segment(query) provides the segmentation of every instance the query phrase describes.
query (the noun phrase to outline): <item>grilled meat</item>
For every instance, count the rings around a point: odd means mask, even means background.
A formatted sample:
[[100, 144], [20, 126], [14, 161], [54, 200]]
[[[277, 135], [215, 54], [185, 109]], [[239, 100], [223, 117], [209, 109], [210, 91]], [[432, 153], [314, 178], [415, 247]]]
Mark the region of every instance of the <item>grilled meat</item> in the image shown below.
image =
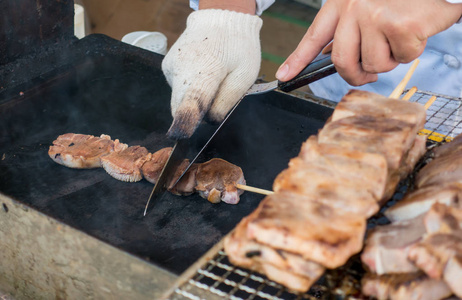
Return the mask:
[[361, 255], [361, 260], [367, 267], [369, 271], [380, 275], [394, 273], [405, 273], [414, 272], [418, 270], [416, 266], [408, 260], [408, 251], [411, 246], [421, 240], [426, 232], [424, 227], [423, 216], [420, 216], [413, 219], [393, 223], [388, 225], [375, 227], [368, 234], [365, 247]]
[[462, 152], [456, 152], [449, 155], [441, 156], [427, 164], [427, 165], [420, 170], [416, 178], [416, 185], [419, 187], [434, 185], [439, 185], [451, 182], [458, 182], [462, 183]]
[[317, 136], [311, 136], [302, 146], [299, 156], [305, 163], [319, 165], [331, 168], [333, 172], [340, 174], [339, 176], [348, 177], [356, 181], [361, 185], [361, 189], [365, 189], [376, 199], [382, 199], [387, 179], [388, 173], [386, 161], [383, 155], [373, 153], [369, 153], [345, 148], [330, 144], [321, 144], [317, 142]]
[[[122, 144], [118, 140], [112, 141], [109, 136], [102, 134], [100, 138], [88, 135], [68, 133], [60, 136], [53, 143], [49, 150], [49, 156], [57, 163], [73, 168], [90, 168], [103, 167], [109, 175], [121, 181], [134, 182], [139, 181], [143, 178], [152, 183], [156, 183], [172, 151], [171, 147], [161, 149], [153, 154], [149, 153], [146, 148], [139, 146], [130, 146]], [[178, 195], [189, 195], [197, 191], [201, 197], [205, 198], [214, 204], [221, 201], [231, 204], [237, 204], [243, 191], [236, 188], [236, 184], [246, 184], [241, 168], [221, 159], [215, 158], [201, 164], [193, 164], [177, 184], [173, 186], [189, 164], [189, 160], [185, 160], [177, 169], [172, 179], [167, 185], [167, 189], [172, 193]]]
[[462, 229], [462, 209], [448, 206], [440, 203], [435, 203], [428, 212], [424, 215], [424, 221], [426, 232], [430, 234], [435, 233], [449, 233], [456, 232]]
[[389, 118], [398, 120], [413, 124], [419, 129], [423, 127], [426, 121], [426, 112], [422, 105], [415, 103], [411, 103], [396, 99], [392, 99], [376, 94], [365, 91], [355, 90], [350, 90], [342, 99], [335, 108], [331, 121], [334, 122], [340, 119], [355, 116], [363, 116], [365, 115], [377, 118]]
[[176, 195], [184, 195], [184, 196], [192, 194], [196, 191], [197, 181], [197, 172], [199, 164], [193, 164], [183, 176], [177, 184], [173, 186], [178, 179], [187, 167], [189, 164], [189, 160], [185, 159], [180, 165], [175, 172], [172, 179], [170, 183], [168, 183], [167, 190]]
[[286, 193], [276, 193], [266, 197], [252, 215], [247, 228], [247, 235], [250, 239], [254, 239], [258, 242], [272, 247], [301, 255], [305, 259], [317, 262], [328, 268], [335, 268], [344, 264], [348, 258], [361, 250], [365, 229], [365, 218], [342, 210], [338, 210], [326, 205], [309, 199], [309, 195], [303, 196]]
[[145, 162], [151, 155], [145, 147], [137, 146], [131, 146], [124, 150], [112, 153], [105, 156], [101, 157], [101, 164], [108, 174], [117, 179], [122, 181], [129, 182], [135, 182], [139, 181], [143, 179], [141, 172], [141, 167]]
[[435, 233], [428, 236], [422, 241], [412, 246], [409, 250], [409, 254], [408, 256], [411, 261], [422, 270], [431, 278], [441, 279], [448, 260], [452, 257], [462, 254], [462, 235], [460, 231], [456, 234], [446, 233]]
[[417, 133], [415, 129], [415, 125], [402, 121], [394, 119], [381, 119], [365, 115], [363, 116], [358, 116], [343, 118], [337, 121], [326, 124], [323, 129], [319, 132], [318, 143], [332, 144], [337, 145], [346, 149], [352, 149], [369, 153], [377, 153], [384, 156], [390, 171], [397, 170], [404, 164], [406, 155], [413, 144]]
[[415, 299], [422, 300], [426, 300], [443, 299], [453, 294], [448, 286], [444, 281], [430, 278], [421, 272], [417, 272], [415, 273], [411, 273], [387, 275], [378, 276], [374, 274], [367, 274], [362, 280], [362, 291], [365, 295], [374, 297], [378, 299], [393, 299], [400, 300], [404, 299], [409, 300]]
[[224, 247], [229, 256], [232, 263], [240, 265], [244, 267], [251, 268], [255, 265], [271, 265], [279, 270], [286, 272], [286, 274], [291, 274], [305, 279], [302, 282], [310, 283], [300, 290], [300, 282], [294, 286], [289, 282], [286, 286], [292, 289], [300, 291], [305, 291], [324, 273], [325, 268], [314, 262], [307, 260], [296, 254], [282, 250], [276, 249], [259, 243], [254, 240], [247, 239], [246, 230], [249, 218], [245, 218], [235, 229], [230, 235], [225, 238]]
[[68, 133], [59, 136], [50, 147], [48, 153], [51, 159], [57, 163], [65, 166], [71, 168], [87, 169], [88, 168], [97, 168], [102, 166], [101, 163], [100, 158], [113, 152], [117, 152], [126, 149], [128, 146], [119, 142], [119, 140], [112, 141], [110, 136], [102, 134], [99, 138], [91, 135]]
[[213, 203], [216, 203], [220, 201], [230, 204], [237, 204], [243, 191], [236, 188], [236, 184], [246, 184], [244, 176], [241, 168], [226, 161], [218, 158], [214, 158], [207, 162], [200, 164], [197, 169], [196, 182], [196, 190], [199, 194], [202, 197]]
[[172, 147], [167, 147], [159, 150], [152, 154], [146, 161], [143, 165], [141, 169], [143, 177], [148, 181], [154, 184], [156, 183], [161, 173], [163, 168], [171, 153], [173, 149]]
[[408, 194], [396, 204], [389, 208], [385, 212], [385, 216], [392, 222], [409, 219], [426, 212], [431, 208], [434, 203], [442, 203], [447, 205], [456, 206], [462, 205], [460, 202], [462, 199], [462, 184], [454, 183], [442, 184], [444, 185], [424, 187], [418, 189]]
[[443, 275], [444, 280], [448, 285], [455, 295], [456, 295], [462, 299], [462, 256], [460, 253], [449, 258], [446, 264]]
[[447, 143], [444, 144], [438, 147], [435, 147], [432, 152], [433, 152], [435, 158], [443, 157], [446, 156], [451, 155], [455, 153], [461, 152], [462, 148], [462, 134], [460, 134], [454, 138], [451, 142]]
[[291, 160], [289, 168], [281, 172], [276, 178], [273, 184], [273, 190], [276, 192], [290, 192], [297, 195], [306, 201], [315, 201], [331, 207], [353, 213], [357, 215], [369, 217], [376, 213], [379, 209], [377, 202], [373, 195], [370, 191], [370, 187], [354, 176], [336, 171], [332, 166], [319, 163], [307, 163], [298, 157]]

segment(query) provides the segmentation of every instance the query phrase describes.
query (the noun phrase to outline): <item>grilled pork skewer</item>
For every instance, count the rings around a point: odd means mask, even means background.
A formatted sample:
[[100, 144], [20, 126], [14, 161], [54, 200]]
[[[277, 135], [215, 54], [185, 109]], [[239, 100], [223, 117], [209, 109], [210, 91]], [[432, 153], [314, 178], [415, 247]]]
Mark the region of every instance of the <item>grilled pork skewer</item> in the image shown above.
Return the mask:
[[[420, 293], [419, 289], [424, 288], [426, 293], [430, 295], [439, 288], [430, 282], [444, 282], [456, 296], [462, 297], [462, 224], [462, 164], [460, 164], [462, 134], [453, 140], [455, 141], [433, 149], [434, 159], [418, 172], [416, 179], [417, 189], [408, 193], [401, 201], [387, 210], [384, 214], [393, 222], [389, 225], [376, 227], [369, 235], [366, 241], [366, 247], [361, 257], [363, 262], [367, 265], [369, 270], [378, 274], [405, 272], [413, 272], [417, 269], [423, 271], [428, 279], [410, 284], [409, 288], [410, 292]], [[365, 285], [363, 291], [378, 298], [381, 294], [376, 294]], [[383, 233], [392, 232], [388, 240]], [[407, 228], [399, 224], [410, 224]], [[398, 261], [394, 268], [389, 266]], [[411, 224], [414, 229], [410, 232]], [[381, 233], [385, 238], [380, 239]], [[426, 286], [421, 282], [427, 282]]]
[[[339, 103], [330, 121], [322, 128], [317, 136], [310, 137], [303, 146], [298, 157], [291, 160], [288, 168], [279, 174], [273, 185], [275, 193], [266, 197], [249, 217], [238, 225], [241, 234], [228, 236], [225, 240], [225, 250], [233, 263], [253, 269], [261, 267], [260, 257], [250, 260], [243, 251], [238, 251], [236, 245], [246, 248], [268, 247], [277, 252], [281, 251], [320, 265], [326, 268], [335, 268], [341, 266], [354, 254], [361, 250], [365, 232], [366, 219], [378, 211], [379, 206], [393, 193], [400, 179], [406, 176], [425, 150], [425, 137], [418, 137], [417, 133], [425, 122], [425, 111], [421, 105], [387, 98], [371, 93], [352, 90]], [[284, 284], [290, 288], [297, 289], [274, 274], [271, 269], [259, 270], [274, 280]], [[297, 288], [309, 289], [308, 281], [303, 285], [297, 280]], [[291, 275], [297, 275], [293, 269], [286, 269]]]
[[[173, 148], [164, 148], [152, 154], [144, 147], [121, 144], [118, 140], [112, 141], [109, 136], [103, 134], [100, 138], [88, 135], [70, 133], [59, 136], [53, 143], [49, 150], [49, 156], [56, 162], [71, 168], [92, 168], [103, 167], [109, 175], [119, 180], [129, 182], [136, 182], [144, 178], [148, 181], [155, 184]], [[237, 204], [243, 191], [235, 185], [245, 185], [245, 179], [241, 168], [221, 159], [215, 158], [207, 162], [200, 164], [194, 164], [175, 186], [172, 186], [190, 163], [186, 159], [176, 171], [174, 177], [167, 188], [171, 193], [178, 195], [189, 195], [196, 192], [202, 197], [213, 203], [224, 202], [230, 204]]]

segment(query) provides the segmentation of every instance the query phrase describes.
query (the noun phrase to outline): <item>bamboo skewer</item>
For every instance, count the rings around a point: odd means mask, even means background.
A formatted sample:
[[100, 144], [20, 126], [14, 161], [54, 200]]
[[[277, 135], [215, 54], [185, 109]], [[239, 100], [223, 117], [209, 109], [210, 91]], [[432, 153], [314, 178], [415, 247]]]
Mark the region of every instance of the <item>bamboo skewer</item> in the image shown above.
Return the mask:
[[407, 101], [414, 95], [417, 90], [417, 87], [413, 86], [415, 87], [413, 87], [403, 96], [402, 100]]
[[437, 98], [436, 96], [432, 96], [425, 104], [424, 106], [425, 110], [428, 110], [430, 106], [434, 103]]
[[240, 184], [236, 184], [236, 186], [239, 190], [240, 189], [256, 193], [266, 195], [270, 195], [275, 193], [272, 191], [262, 189], [249, 186]]
[[401, 82], [398, 84], [394, 91], [390, 94], [389, 98], [393, 98], [398, 99], [400, 95], [401, 95], [410, 79], [412, 76], [416, 68], [420, 61], [419, 59], [416, 59], [411, 66]]

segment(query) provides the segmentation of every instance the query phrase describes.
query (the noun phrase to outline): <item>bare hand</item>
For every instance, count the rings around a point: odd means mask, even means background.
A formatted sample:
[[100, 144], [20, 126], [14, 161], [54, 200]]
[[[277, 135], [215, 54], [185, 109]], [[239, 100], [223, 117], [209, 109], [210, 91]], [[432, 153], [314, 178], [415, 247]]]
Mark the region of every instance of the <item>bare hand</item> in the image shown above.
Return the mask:
[[450, 27], [460, 18], [462, 11], [462, 4], [451, 4], [443, 0], [327, 0], [296, 49], [279, 69], [276, 77], [282, 81], [290, 80], [315, 58], [328, 43], [333, 40], [332, 51], [332, 60], [338, 72], [349, 84], [357, 86], [376, 81], [378, 73], [386, 72], [393, 69], [400, 63], [408, 63], [421, 55], [424, 49], [428, 38]]

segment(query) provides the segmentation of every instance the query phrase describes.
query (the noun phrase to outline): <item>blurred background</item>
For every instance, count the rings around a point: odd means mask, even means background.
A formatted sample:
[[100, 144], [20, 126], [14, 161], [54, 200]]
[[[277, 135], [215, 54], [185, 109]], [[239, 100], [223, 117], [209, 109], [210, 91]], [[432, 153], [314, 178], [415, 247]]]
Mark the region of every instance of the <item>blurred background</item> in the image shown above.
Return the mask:
[[[186, 18], [192, 11], [187, 0], [75, 0], [76, 4], [83, 6], [85, 19], [85, 34], [96, 33], [102, 33], [120, 41], [126, 34], [136, 31], [154, 31], [163, 33], [167, 38], [167, 48], [171, 46], [185, 29]], [[321, 0], [278, 0], [262, 14], [263, 26], [261, 33], [262, 61], [260, 76], [263, 80], [268, 81], [274, 80], [274, 74], [279, 66], [296, 47], [311, 23], [321, 4]]]

